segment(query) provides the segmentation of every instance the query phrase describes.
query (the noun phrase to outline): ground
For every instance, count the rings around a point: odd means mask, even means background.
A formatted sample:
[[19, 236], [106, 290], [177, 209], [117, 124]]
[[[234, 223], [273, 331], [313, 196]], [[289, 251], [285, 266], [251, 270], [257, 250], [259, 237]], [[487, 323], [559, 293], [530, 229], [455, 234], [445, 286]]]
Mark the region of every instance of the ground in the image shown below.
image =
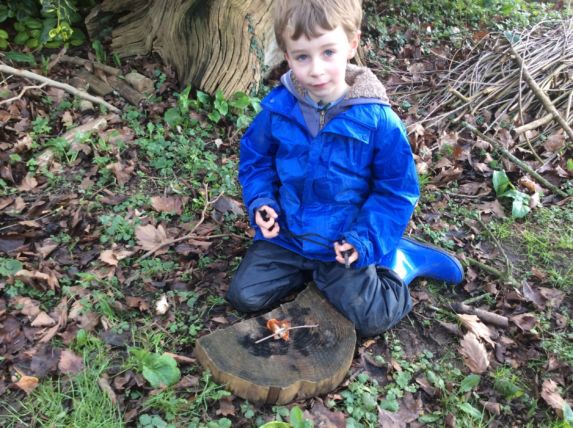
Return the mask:
[[[370, 20], [364, 38], [364, 59], [387, 84], [394, 106], [408, 126], [420, 173], [422, 197], [406, 234], [450, 250], [462, 260], [467, 278], [457, 288], [419, 278], [410, 286], [415, 308], [397, 327], [378, 337], [358, 340], [354, 361], [343, 383], [329, 394], [284, 406], [255, 406], [226, 392], [197, 362], [192, 353], [198, 337], [250, 317], [235, 311], [223, 300], [228, 284], [252, 237], [237, 183], [238, 142], [244, 126], [257, 109], [257, 96], [240, 95], [230, 100], [179, 87], [171, 70], [154, 58], [126, 59], [115, 65], [125, 73], [134, 69], [153, 80], [153, 90], [143, 105], [134, 108], [115, 93], [105, 98], [123, 112], [115, 115], [97, 105], [81, 105], [80, 100], [52, 87], [28, 89], [22, 96], [0, 106], [0, 330], [0, 411], [7, 426], [253, 427], [272, 420], [289, 420], [294, 427], [310, 425], [343, 427], [406, 426], [571, 426], [573, 350], [572, 291], [573, 222], [571, 140], [550, 153], [547, 145], [535, 146], [543, 158], [552, 160], [542, 174], [570, 196], [562, 197], [542, 186], [529, 186], [523, 179], [534, 180], [462, 126], [443, 121], [433, 127], [411, 128], [426, 108], [417, 93], [438, 90], [430, 78], [413, 89], [402, 84], [421, 70], [411, 65], [424, 62], [442, 70], [441, 56], [424, 55], [419, 35], [389, 27], [393, 34], [382, 32], [380, 22]], [[512, 216], [512, 203], [522, 196], [497, 191], [505, 178], [514, 191], [540, 201], [525, 216]], [[0, 87], [1, 100], [16, 97], [29, 82], [5, 75]], [[58, 64], [48, 75], [63, 82], [77, 71], [68, 64]], [[94, 131], [65, 139], [67, 130], [105, 118]], [[486, 311], [479, 317], [461, 313], [456, 302]], [[510, 150], [534, 166], [531, 154], [518, 143]], [[13, 66], [41, 71], [40, 64], [12, 62]], [[68, 53], [87, 58], [85, 46]], [[494, 179], [494, 170], [507, 172]]]

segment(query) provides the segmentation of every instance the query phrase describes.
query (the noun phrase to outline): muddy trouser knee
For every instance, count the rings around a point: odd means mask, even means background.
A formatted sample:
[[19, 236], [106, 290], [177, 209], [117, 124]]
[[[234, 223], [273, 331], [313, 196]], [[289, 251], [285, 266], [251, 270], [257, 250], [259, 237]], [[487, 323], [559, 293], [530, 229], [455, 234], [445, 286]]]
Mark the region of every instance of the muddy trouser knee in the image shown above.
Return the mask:
[[312, 268], [312, 262], [297, 254], [267, 241], [260, 240], [254, 242], [243, 259], [229, 287], [226, 298], [232, 306], [243, 312], [250, 312], [269, 308], [278, 303], [283, 298], [292, 292], [302, 288], [309, 277], [309, 272]]
[[409, 313], [412, 307], [412, 302], [408, 288], [392, 270], [376, 267], [372, 265], [362, 269], [348, 269], [337, 263], [320, 263], [314, 273], [314, 280], [318, 287], [329, 301], [354, 324], [359, 335], [363, 337], [374, 336], [380, 334], [394, 326]]

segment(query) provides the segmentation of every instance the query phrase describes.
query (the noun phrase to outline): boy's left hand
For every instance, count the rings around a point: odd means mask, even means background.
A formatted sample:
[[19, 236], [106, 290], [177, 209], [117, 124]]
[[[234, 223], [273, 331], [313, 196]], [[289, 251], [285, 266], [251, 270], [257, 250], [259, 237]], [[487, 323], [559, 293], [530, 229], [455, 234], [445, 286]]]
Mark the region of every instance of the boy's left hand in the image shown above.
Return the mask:
[[[351, 244], [344, 241], [340, 242], [334, 242], [334, 249], [336, 256], [336, 261], [342, 264], [346, 264], [350, 265], [358, 259], [359, 255], [355, 248], [352, 244]], [[344, 254], [347, 251], [348, 256], [346, 260]]]

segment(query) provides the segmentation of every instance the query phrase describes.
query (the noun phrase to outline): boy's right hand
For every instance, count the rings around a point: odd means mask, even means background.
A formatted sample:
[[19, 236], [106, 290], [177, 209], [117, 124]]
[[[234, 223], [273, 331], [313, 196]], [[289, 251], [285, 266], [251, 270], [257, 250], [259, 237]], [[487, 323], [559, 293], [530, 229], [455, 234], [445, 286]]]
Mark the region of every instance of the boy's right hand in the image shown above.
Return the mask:
[[257, 211], [255, 216], [255, 220], [265, 238], [270, 239], [275, 237], [279, 235], [280, 229], [280, 225], [276, 220], [278, 216], [275, 210], [267, 205], [262, 205]]

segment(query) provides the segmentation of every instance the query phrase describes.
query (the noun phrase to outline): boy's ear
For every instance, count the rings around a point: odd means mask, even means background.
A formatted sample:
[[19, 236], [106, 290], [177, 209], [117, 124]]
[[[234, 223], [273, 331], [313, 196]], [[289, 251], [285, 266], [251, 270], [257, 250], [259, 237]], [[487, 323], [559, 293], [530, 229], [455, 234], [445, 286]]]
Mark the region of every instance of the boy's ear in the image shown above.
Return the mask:
[[354, 57], [359, 46], [360, 37], [361, 35], [361, 31], [356, 31], [352, 37], [349, 41], [350, 49], [348, 57], [348, 59], [350, 59]]

